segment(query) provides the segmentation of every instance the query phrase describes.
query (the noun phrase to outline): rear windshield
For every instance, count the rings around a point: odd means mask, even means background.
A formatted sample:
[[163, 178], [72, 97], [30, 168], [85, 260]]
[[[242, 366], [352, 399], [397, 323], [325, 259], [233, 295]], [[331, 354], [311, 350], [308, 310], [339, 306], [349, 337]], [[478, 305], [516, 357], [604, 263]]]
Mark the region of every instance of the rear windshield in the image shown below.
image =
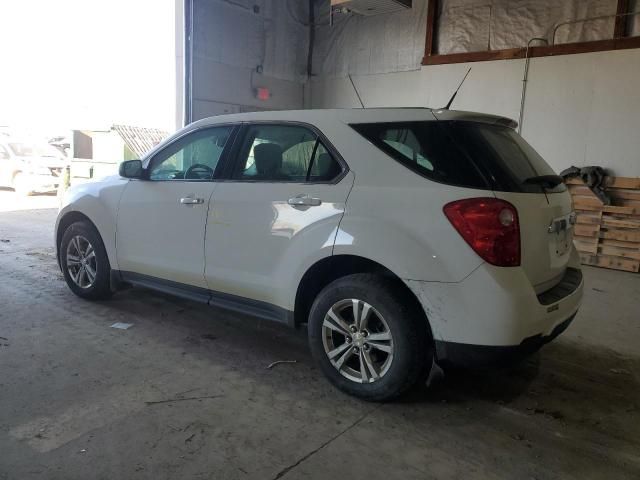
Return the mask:
[[[437, 182], [464, 187], [502, 191], [539, 193], [543, 191], [541, 186], [524, 182], [530, 177], [556, 174], [538, 153], [519, 135], [510, 127], [463, 121], [426, 121], [422, 122], [406, 122], [355, 124], [350, 126], [394, 159], [421, 175]], [[565, 188], [561, 185], [553, 191]]]

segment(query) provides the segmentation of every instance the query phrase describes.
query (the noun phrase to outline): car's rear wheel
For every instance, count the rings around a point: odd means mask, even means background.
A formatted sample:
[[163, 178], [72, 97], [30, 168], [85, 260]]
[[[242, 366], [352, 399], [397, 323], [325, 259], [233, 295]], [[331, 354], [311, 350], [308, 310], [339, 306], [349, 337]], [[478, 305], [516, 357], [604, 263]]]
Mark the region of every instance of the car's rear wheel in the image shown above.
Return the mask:
[[83, 220], [70, 225], [63, 234], [60, 247], [60, 262], [65, 280], [70, 289], [77, 295], [83, 298], [94, 300], [107, 298], [111, 296], [110, 279], [110, 266], [105, 248], [99, 234], [93, 225]]
[[432, 360], [432, 344], [424, 316], [416, 309], [396, 283], [383, 277], [369, 274], [355, 274], [337, 280], [329, 285], [318, 295], [311, 309], [308, 328], [310, 345], [314, 357], [330, 381], [343, 391], [366, 400], [383, 401], [396, 397], [407, 390], [426, 374]]

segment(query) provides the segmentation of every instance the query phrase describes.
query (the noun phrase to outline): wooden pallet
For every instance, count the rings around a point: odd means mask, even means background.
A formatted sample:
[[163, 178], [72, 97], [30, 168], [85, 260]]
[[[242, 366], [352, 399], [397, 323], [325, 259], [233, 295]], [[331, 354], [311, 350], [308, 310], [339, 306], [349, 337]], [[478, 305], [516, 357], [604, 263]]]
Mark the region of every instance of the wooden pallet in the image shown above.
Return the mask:
[[566, 181], [573, 200], [574, 209], [577, 214], [576, 224], [574, 228], [574, 242], [581, 256], [581, 263], [602, 267], [633, 272], [640, 271], [640, 178], [614, 177], [605, 177], [605, 192], [611, 197], [612, 205], [604, 205], [596, 195], [578, 178], [573, 178]]

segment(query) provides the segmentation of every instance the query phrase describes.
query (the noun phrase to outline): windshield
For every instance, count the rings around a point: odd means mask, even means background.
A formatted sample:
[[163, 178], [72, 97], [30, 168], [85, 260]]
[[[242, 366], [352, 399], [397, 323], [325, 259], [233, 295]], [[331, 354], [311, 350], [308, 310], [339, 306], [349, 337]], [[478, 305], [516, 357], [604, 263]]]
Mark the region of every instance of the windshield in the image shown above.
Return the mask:
[[[514, 130], [504, 126], [465, 121], [421, 121], [360, 124], [350, 125], [358, 132], [391, 157], [422, 176], [441, 183], [466, 187], [502, 191], [540, 193], [544, 191], [542, 185], [525, 182], [530, 178], [545, 175], [555, 175], [554, 171], [538, 153]], [[559, 191], [565, 188], [562, 184], [551, 191]]]
[[60, 153], [55, 148], [47, 144], [31, 144], [19, 142], [12, 143], [8, 143], [10, 148], [16, 156], [27, 157], [51, 157], [60, 158]]

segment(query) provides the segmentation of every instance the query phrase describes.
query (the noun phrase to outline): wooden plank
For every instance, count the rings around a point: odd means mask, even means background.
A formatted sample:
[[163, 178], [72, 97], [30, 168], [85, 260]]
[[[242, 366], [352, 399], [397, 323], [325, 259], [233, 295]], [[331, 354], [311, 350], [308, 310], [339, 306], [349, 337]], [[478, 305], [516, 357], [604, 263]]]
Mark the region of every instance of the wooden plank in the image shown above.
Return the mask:
[[616, 46], [614, 39], [607, 39], [606, 40], [602, 40], [583, 42], [566, 43], [544, 46], [536, 46], [530, 48], [530, 57], [537, 57], [584, 53], [599, 51], [614, 50]]
[[632, 217], [622, 218], [618, 218], [607, 215], [603, 216], [601, 221], [603, 227], [612, 228], [640, 228], [640, 219], [636, 220]]
[[606, 206], [602, 207], [603, 212], [612, 213], [627, 215], [632, 215], [636, 212], [634, 208], [633, 207], [617, 206]]
[[[606, 192], [611, 198], [618, 199], [632, 200], [636, 201], [640, 201], [640, 190], [626, 189], [611, 188], [607, 188]], [[581, 188], [579, 187], [573, 187], [576, 188]]]
[[619, 247], [607, 245], [600, 245], [598, 248], [598, 252], [599, 254], [632, 259], [636, 260], [640, 260], [640, 251], [636, 251]]
[[424, 55], [422, 63], [424, 65], [431, 65], [446, 64], [463, 63], [480, 61], [503, 60], [524, 58], [525, 49], [521, 48], [513, 48], [509, 49], [489, 51], [466, 52], [440, 55], [442, 54], [436, 54], [428, 56]]
[[617, 39], [617, 38], [626, 37], [628, 32], [627, 33], [627, 29], [628, 21], [629, 17], [623, 14], [629, 13], [629, 0], [618, 0], [617, 2], [616, 15], [614, 27], [614, 33], [613, 37]]
[[425, 58], [433, 55], [436, 53], [435, 48], [435, 44], [434, 39], [437, 38], [436, 31], [437, 33], [437, 18], [438, 4], [439, 0], [429, 0], [427, 8], [427, 20], [425, 48]]
[[[614, 39], [569, 43], [546, 46], [538, 46], [529, 48], [529, 57], [539, 57], [585, 53], [603, 51], [636, 48], [640, 48], [640, 36]], [[526, 48], [511, 48], [511, 49], [443, 54], [424, 55], [422, 65], [432, 65], [473, 62], [482, 61], [503, 60], [525, 58], [526, 52]]]
[[599, 241], [599, 245], [606, 245], [624, 248], [634, 250], [640, 252], [640, 242], [624, 241], [615, 239], [611, 239], [601, 238]]
[[574, 233], [573, 238], [576, 240], [578, 240], [584, 243], [593, 244], [597, 244], [599, 240], [599, 236], [589, 236], [575, 235]]
[[613, 205], [618, 206], [630, 207], [635, 209], [635, 212], [640, 212], [640, 201], [624, 199], [614, 198], [612, 200]]
[[602, 202], [595, 196], [591, 197], [585, 196], [573, 196], [572, 198], [575, 208], [582, 209], [590, 210], [597, 206], [598, 210], [604, 206]]
[[583, 184], [581, 185], [569, 184], [568, 188], [572, 196], [580, 195], [585, 196], [590, 196], [595, 197], [597, 198], [595, 194], [591, 191], [591, 189]]
[[600, 225], [602, 220], [602, 212], [589, 212], [577, 211], [576, 220], [576, 224], [593, 225]]
[[574, 242], [576, 249], [580, 252], [592, 254], [594, 255], [597, 254], [597, 247], [598, 249], [597, 238], [595, 242], [590, 242], [588, 238], [580, 237], [574, 237]]
[[[604, 181], [604, 185], [608, 188], [612, 188], [629, 189], [636, 190], [640, 189], [640, 177], [621, 177], [607, 176]], [[572, 178], [565, 179], [564, 183], [568, 185], [579, 185], [586, 186], [580, 177], [570, 177]]]
[[631, 272], [638, 272], [640, 269], [640, 261], [636, 260], [600, 255], [601, 256], [581, 254], [580, 257], [583, 264]]
[[596, 206], [582, 205], [583, 204], [577, 205], [574, 203], [573, 207], [575, 211], [576, 210], [586, 210], [592, 212], [597, 212], [602, 213], [604, 207], [600, 206]]
[[640, 177], [605, 177], [605, 185], [611, 188], [634, 189], [640, 189]]
[[580, 236], [593, 237], [591, 236], [597, 237], [600, 230], [600, 225], [592, 225], [576, 224], [574, 227], [574, 235]]
[[636, 242], [640, 243], [640, 232], [636, 231], [628, 231], [617, 229], [608, 229], [608, 230], [600, 232], [600, 237], [606, 239], [618, 240], [622, 241], [631, 242]]

